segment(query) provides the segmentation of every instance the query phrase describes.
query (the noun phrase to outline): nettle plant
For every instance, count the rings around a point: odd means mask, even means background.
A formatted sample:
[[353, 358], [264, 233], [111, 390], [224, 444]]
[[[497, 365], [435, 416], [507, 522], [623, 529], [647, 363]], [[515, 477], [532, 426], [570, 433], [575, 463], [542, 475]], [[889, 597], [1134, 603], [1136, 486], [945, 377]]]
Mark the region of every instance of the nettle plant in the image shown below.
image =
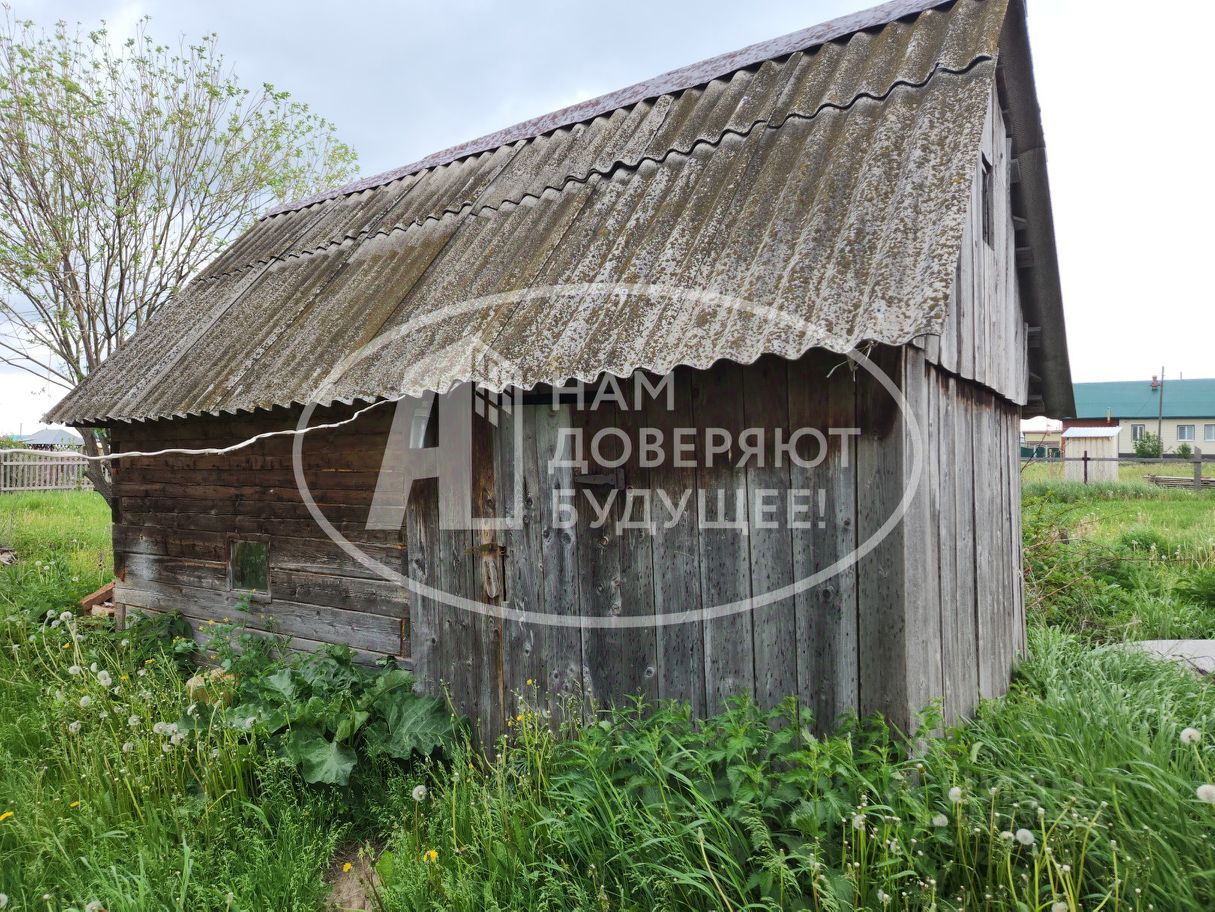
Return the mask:
[[188, 683], [197, 695], [198, 713], [180, 722], [185, 727], [210, 725], [219, 717], [226, 725], [259, 734], [295, 767], [305, 782], [345, 786], [360, 758], [406, 760], [441, 755], [457, 734], [457, 724], [444, 702], [415, 693], [413, 676], [398, 667], [367, 668], [356, 664], [351, 649], [331, 645], [313, 653], [294, 653], [286, 646], [287, 638], [248, 633], [229, 623], [209, 623], [203, 627], [211, 634], [205, 648], [218, 664], [213, 672], [192, 678]]

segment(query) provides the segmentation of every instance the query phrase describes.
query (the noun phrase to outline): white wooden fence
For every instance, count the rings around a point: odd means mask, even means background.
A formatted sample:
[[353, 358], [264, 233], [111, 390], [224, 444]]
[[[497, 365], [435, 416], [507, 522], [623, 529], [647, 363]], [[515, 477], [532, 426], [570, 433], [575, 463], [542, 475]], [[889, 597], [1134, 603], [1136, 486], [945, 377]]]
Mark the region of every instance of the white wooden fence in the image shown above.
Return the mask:
[[84, 474], [86, 460], [79, 455], [66, 451], [46, 451], [42, 453], [33, 453], [26, 451], [0, 450], [0, 493], [22, 491], [67, 490], [85, 489], [91, 486]]

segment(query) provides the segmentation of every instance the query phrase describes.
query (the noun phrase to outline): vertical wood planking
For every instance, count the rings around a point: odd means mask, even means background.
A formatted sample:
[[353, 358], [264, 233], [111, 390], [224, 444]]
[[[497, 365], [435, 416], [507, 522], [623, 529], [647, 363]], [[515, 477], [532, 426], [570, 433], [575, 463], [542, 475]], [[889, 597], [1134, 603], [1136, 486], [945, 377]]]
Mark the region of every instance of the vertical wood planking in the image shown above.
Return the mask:
[[977, 706], [979, 691], [978, 611], [977, 589], [978, 569], [976, 565], [976, 471], [974, 437], [975, 414], [973, 389], [970, 384], [960, 380], [951, 380], [953, 421], [955, 585], [957, 604], [955, 638], [958, 663], [956, 670], [958, 713], [969, 714]]
[[[757, 599], [791, 585], [794, 579], [791, 536], [788, 520], [790, 477], [790, 458], [778, 452], [775, 444], [776, 432], [790, 428], [787, 360], [767, 355], [748, 367], [743, 374], [744, 428], [762, 434], [762, 458], [749, 457], [746, 472], [751, 527], [748, 538], [752, 599]], [[798, 691], [795, 599], [790, 597], [756, 606], [751, 612], [755, 670], [755, 697], [761, 707], [769, 708]]]
[[[704, 464], [706, 429], [719, 428], [736, 438], [743, 426], [742, 367], [729, 362], [719, 362], [713, 369], [693, 375], [693, 403], [698, 455], [697, 487], [707, 506], [700, 516], [699, 543], [702, 601], [707, 610], [750, 598], [750, 575], [748, 547], [744, 528], [710, 526], [730, 519], [746, 524], [746, 471], [736, 466], [737, 448], [715, 457], [711, 466]], [[754, 695], [754, 662], [751, 619], [747, 611], [705, 621], [704, 628], [707, 709], [711, 714], [724, 708], [729, 697], [737, 694]]]
[[[544, 614], [543, 587], [541, 502], [546, 493], [542, 488], [536, 449], [537, 406], [523, 405], [518, 412], [504, 417], [497, 440], [497, 490], [502, 512], [517, 517], [520, 527], [505, 533], [504, 579], [507, 612], [503, 624], [503, 659], [508, 705], [515, 693], [532, 697], [537, 681], [543, 682], [546, 676], [545, 625], [534, 621], [526, 622], [519, 617], [523, 612]], [[516, 478], [520, 484], [520, 502], [513, 503]], [[521, 450], [514, 452], [517, 429]]]
[[[657, 526], [652, 543], [654, 611], [661, 615], [700, 607], [702, 603], [695, 467], [676, 465], [673, 450], [673, 439], [677, 428], [695, 428], [692, 412], [692, 370], [679, 367], [673, 375], [674, 393], [670, 404], [656, 401], [648, 403], [646, 419], [648, 426], [662, 433], [666, 449], [660, 465], [650, 470], [650, 484], [655, 500]], [[695, 716], [703, 716], [708, 709], [705, 689], [703, 624], [699, 621], [659, 626], [656, 630], [659, 698], [687, 702]]]
[[[935, 449], [936, 424], [931, 402], [929, 366], [921, 352], [904, 349], [903, 389], [908, 408], [918, 427], [918, 440], [913, 436], [910, 419], [904, 423], [903, 494], [914, 485], [914, 495], [903, 518], [904, 605], [906, 629], [909, 711], [915, 714], [943, 695], [939, 579], [939, 527], [936, 507], [939, 503], [939, 452]], [[912, 476], [917, 454], [920, 467], [919, 479]]]
[[[647, 517], [645, 507], [652, 485], [649, 468], [643, 468], [639, 444], [640, 433], [646, 426], [647, 403], [637, 400], [635, 384], [621, 381], [628, 399], [627, 407], [617, 411], [616, 425], [630, 441], [631, 455], [624, 467], [626, 490], [617, 492], [618, 500], [623, 501], [615, 512], [623, 521], [619, 530], [612, 530], [619, 557], [621, 617], [642, 617], [652, 620], [654, 611], [653, 537], [651, 529], [642, 526], [653, 521], [652, 513]], [[657, 700], [659, 692], [657, 676], [657, 634], [651, 622], [641, 626], [622, 628], [610, 632], [609, 640], [613, 645], [613, 656], [601, 679], [612, 695], [636, 694], [652, 705]]]
[[[908, 687], [907, 629], [904, 554], [906, 526], [899, 522], [875, 548], [862, 558], [857, 568], [859, 687], [860, 713], [885, 712], [891, 724], [906, 732], [911, 725], [911, 711]], [[903, 495], [904, 465], [904, 422], [893, 398], [866, 372], [858, 372], [857, 416], [861, 433], [857, 440], [857, 537], [862, 542], [874, 535], [896, 509]], [[872, 350], [870, 357], [874, 364], [897, 382], [903, 377], [904, 350], [883, 347]]]
[[[857, 545], [856, 503], [857, 456], [855, 439], [828, 434], [830, 430], [856, 428], [856, 385], [850, 360], [818, 349], [789, 364], [789, 429], [815, 428], [828, 437], [827, 457], [816, 467], [790, 466], [790, 488], [807, 491], [815, 504], [808, 528], [792, 529], [794, 579], [802, 580], [831, 567], [854, 553]], [[818, 734], [832, 730], [839, 721], [857, 709], [859, 689], [857, 626], [857, 567], [851, 565], [815, 586], [795, 595], [798, 690], [801, 704], [810, 708]], [[817, 454], [808, 452], [802, 455], [811, 463]]]
[[[406, 513], [407, 573], [409, 579], [429, 588], [440, 589], [442, 584], [439, 575], [438, 486], [437, 479], [422, 479], [413, 484]], [[410, 601], [411, 640], [414, 675], [419, 687], [436, 696], [443, 696], [443, 685], [447, 679], [439, 647], [440, 628], [439, 624], [440, 604], [432, 597], [413, 592]]]
[[[498, 611], [479, 614], [472, 618], [472, 647], [477, 725], [484, 745], [490, 745], [503, 728], [506, 717], [506, 682], [504, 662], [503, 619], [500, 614], [504, 598], [504, 585], [500, 552], [504, 537], [503, 532], [490, 526], [473, 532], [470, 559], [474, 589], [468, 597]], [[501, 430], [488, 419], [492, 413], [497, 424], [507, 417], [492, 395], [486, 405], [486, 415], [473, 414], [471, 433], [472, 482], [471, 503], [473, 518], [495, 520], [500, 514], [497, 488], [497, 454]]]
[[[554, 500], [558, 492], [573, 489], [573, 470], [556, 464], [570, 459], [573, 454], [560, 451], [562, 432], [571, 428], [572, 420], [569, 406], [562, 405], [555, 409], [538, 405], [528, 415], [535, 420], [535, 449], [538, 477], [536, 486], [540, 539], [539, 568], [542, 575], [541, 596], [546, 614], [572, 619], [580, 618], [576, 529], [559, 526]], [[582, 675], [583, 661], [581, 632], [578, 626], [548, 625], [543, 632], [545, 687], [552, 698], [554, 710], [563, 710], [569, 702], [581, 704], [583, 687]]]

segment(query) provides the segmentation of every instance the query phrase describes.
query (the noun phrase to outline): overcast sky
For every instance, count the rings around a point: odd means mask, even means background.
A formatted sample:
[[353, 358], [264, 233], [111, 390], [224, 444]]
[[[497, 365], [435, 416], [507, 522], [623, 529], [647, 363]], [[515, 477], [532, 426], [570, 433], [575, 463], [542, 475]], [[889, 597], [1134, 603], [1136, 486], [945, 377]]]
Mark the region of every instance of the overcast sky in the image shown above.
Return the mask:
[[[433, 151], [698, 60], [872, 5], [864, 0], [752, 0], [617, 0], [611, 4], [542, 2], [291, 2], [14, 0], [14, 14], [49, 25], [59, 18], [94, 25], [104, 17], [114, 33], [127, 33], [140, 16], [151, 15], [150, 32], [162, 41], [217, 31], [221, 48], [247, 84], [271, 82], [312, 105], [360, 152], [360, 170], [368, 175], [413, 161]], [[1046, 134], [1073, 375], [1076, 381], [1148, 378], [1164, 365], [1169, 377], [1215, 377], [1215, 295], [1209, 280], [1215, 183], [1209, 163], [1208, 37], [1215, 32], [1215, 2], [1180, 0], [1157, 6], [1168, 18], [1159, 28], [1146, 19], [1144, 5], [1123, 0], [1030, 0], [1030, 27]], [[42, 413], [62, 394], [29, 377], [0, 371], [0, 431], [34, 430]]]

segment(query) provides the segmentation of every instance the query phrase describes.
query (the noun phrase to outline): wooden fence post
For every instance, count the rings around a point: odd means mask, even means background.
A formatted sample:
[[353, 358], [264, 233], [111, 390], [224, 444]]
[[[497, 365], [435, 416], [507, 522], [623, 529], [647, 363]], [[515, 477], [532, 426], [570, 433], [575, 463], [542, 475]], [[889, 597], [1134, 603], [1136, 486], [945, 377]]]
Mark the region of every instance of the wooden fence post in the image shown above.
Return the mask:
[[1084, 450], [1082, 458], [1083, 462], [1083, 483], [1087, 485], [1089, 481], [1089, 462], [1090, 458], [1087, 450]]
[[1203, 462], [1201, 449], [1195, 446], [1192, 458], [1194, 464], [1193, 471], [1194, 479], [1193, 483], [1195, 491], [1201, 491], [1203, 484], [1202, 470]]

